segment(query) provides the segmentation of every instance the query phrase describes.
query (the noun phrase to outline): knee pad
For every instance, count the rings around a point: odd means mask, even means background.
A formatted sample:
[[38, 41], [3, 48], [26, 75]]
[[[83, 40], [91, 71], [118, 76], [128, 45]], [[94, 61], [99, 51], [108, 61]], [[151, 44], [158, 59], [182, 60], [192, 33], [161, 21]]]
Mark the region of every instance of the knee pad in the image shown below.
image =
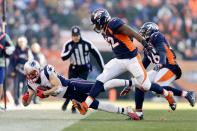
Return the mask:
[[143, 90], [148, 91], [150, 90], [151, 86], [151, 81], [150, 83], [149, 79], [146, 79], [142, 85]]
[[96, 79], [96, 80], [101, 82], [104, 83], [107, 81], [108, 81], [107, 75], [104, 74], [106, 73], [101, 73]]

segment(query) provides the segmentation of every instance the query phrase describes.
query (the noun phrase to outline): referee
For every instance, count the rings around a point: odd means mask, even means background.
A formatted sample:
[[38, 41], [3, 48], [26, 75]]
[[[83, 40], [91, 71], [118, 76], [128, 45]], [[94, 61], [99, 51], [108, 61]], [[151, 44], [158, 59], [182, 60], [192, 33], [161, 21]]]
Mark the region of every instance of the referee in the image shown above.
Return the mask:
[[[71, 30], [72, 34], [72, 40], [67, 41], [64, 45], [63, 48], [61, 55], [61, 57], [63, 61], [69, 59], [70, 57], [70, 64], [68, 74], [68, 78], [81, 78], [86, 80], [90, 71], [91, 71], [92, 67], [91, 63], [90, 62], [90, 53], [94, 56], [98, 64], [103, 71], [103, 69], [104, 64], [103, 59], [101, 55], [94, 45], [92, 43], [81, 38], [80, 28], [77, 26], [73, 26]], [[70, 100], [68, 98], [64, 103], [62, 107], [62, 110], [66, 110], [68, 104]], [[72, 107], [72, 113], [75, 113], [76, 111], [74, 107]]]

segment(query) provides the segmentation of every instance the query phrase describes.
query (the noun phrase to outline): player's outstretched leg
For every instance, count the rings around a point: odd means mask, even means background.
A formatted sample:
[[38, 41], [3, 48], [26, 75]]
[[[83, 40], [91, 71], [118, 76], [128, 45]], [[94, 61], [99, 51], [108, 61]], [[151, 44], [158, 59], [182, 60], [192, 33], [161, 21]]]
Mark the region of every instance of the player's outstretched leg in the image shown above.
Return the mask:
[[[97, 110], [103, 111], [107, 112], [120, 114], [128, 116], [130, 120], [140, 120], [140, 118], [133, 110], [130, 106], [128, 107], [120, 107], [110, 103], [108, 103], [97, 101], [96, 98], [90, 106], [90, 108]], [[79, 102], [73, 99], [72, 102], [74, 107], [78, 110], [81, 115], [85, 115], [87, 112], [86, 108], [84, 108], [82, 104]]]
[[192, 91], [188, 91], [187, 95], [185, 97], [189, 102], [192, 107], [196, 106], [195, 105], [196, 97], [195, 96], [195, 92]]
[[135, 98], [136, 112], [135, 110], [136, 116], [137, 114], [141, 121], [143, 119], [144, 115], [143, 116], [143, 112], [142, 108], [143, 110], [143, 105], [145, 93], [144, 91], [138, 88], [136, 88], [135, 91]]
[[72, 100], [73, 107], [74, 107], [78, 110], [81, 115], [85, 115], [87, 112], [88, 111], [86, 107], [85, 109], [81, 104], [81, 103], [73, 99]]
[[[149, 89], [149, 90], [158, 93], [156, 94], [160, 94], [164, 95], [169, 104], [169, 105], [173, 111], [176, 110], [176, 101], [175, 101], [173, 93], [170, 91], [165, 90], [163, 87], [156, 83], [152, 83]], [[148, 88], [145, 88], [145, 90], [148, 90]], [[173, 87], [168, 87], [171, 88]]]
[[172, 88], [168, 86], [164, 86], [164, 90], [165, 89], [169, 91], [172, 91], [175, 96], [183, 97], [187, 99], [191, 106], [194, 107], [195, 105], [195, 100], [196, 102], [195, 97], [195, 93], [192, 91], [184, 91], [180, 89]]

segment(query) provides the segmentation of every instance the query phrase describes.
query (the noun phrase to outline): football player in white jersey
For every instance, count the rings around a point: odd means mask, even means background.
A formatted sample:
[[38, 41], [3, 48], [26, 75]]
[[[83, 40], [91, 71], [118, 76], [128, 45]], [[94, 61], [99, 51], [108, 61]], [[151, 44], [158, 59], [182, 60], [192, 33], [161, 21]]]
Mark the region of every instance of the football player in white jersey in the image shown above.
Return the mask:
[[[66, 79], [62, 76], [56, 73], [54, 67], [50, 65], [46, 65], [43, 69], [41, 69], [39, 64], [37, 61], [33, 60], [34, 61], [28, 61], [24, 66], [25, 73], [28, 83], [28, 91], [24, 94], [22, 99], [23, 103], [24, 106], [28, 106], [30, 103], [34, 94], [35, 94], [41, 98], [45, 98], [49, 96], [52, 96], [62, 98], [68, 98], [72, 100], [73, 105], [77, 108], [80, 113], [80, 114], [85, 115], [87, 111], [81, 110], [78, 105], [87, 98], [88, 94], [89, 93], [92, 86], [95, 82], [79, 79]], [[126, 115], [133, 119], [135, 114], [131, 108], [132, 107], [121, 107], [114, 105], [110, 103], [104, 103], [95, 99], [93, 103], [92, 103], [90, 107], [96, 110], [100, 110], [108, 112], [118, 113], [121, 114]], [[121, 79], [119, 83], [117, 78], [105, 84], [105, 87], [109, 89], [109, 86], [111, 86], [112, 82], [114, 87], [114, 81], [117, 86], [124, 86], [125, 82]]]

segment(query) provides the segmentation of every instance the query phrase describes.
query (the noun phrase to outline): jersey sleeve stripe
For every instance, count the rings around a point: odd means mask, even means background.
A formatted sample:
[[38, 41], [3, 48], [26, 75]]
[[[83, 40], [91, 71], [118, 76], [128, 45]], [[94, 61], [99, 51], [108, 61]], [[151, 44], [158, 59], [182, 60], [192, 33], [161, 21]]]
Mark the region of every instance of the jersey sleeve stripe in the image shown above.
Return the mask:
[[49, 80], [49, 75], [47, 71], [47, 66], [45, 66], [44, 71], [44, 73], [48, 80]]
[[111, 33], [109, 34], [113, 34], [113, 31], [108, 27], [107, 30]]
[[129, 37], [124, 35], [117, 34], [113, 36], [117, 37], [116, 38], [124, 44], [125, 44], [125, 45], [130, 51], [134, 51], [136, 48], [134, 44], [130, 39]]
[[169, 80], [176, 75], [172, 72], [172, 71], [168, 69], [168, 71], [156, 82], [164, 82]]
[[164, 45], [165, 47], [167, 59], [169, 63], [170, 64], [175, 65], [176, 63], [174, 59], [174, 55], [170, 49], [169, 49], [167, 45]]

